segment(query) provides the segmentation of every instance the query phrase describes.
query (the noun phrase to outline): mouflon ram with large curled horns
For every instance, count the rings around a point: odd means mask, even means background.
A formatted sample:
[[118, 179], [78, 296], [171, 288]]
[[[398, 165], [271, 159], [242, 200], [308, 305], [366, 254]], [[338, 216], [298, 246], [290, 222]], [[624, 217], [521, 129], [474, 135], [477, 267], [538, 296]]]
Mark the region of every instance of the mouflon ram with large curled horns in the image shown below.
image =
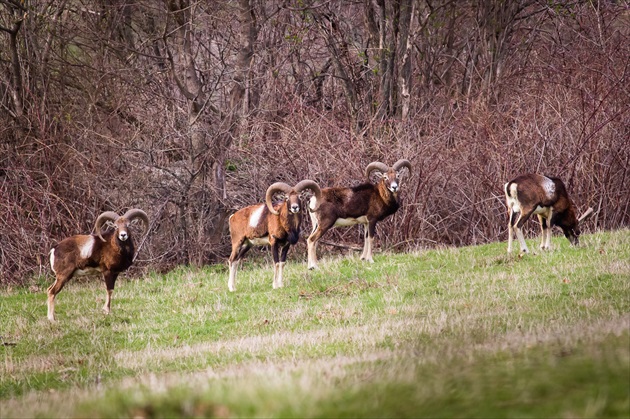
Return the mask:
[[[111, 300], [115, 282], [119, 274], [127, 269], [132, 265], [135, 251], [134, 243], [130, 229], [131, 222], [139, 218], [144, 224], [145, 233], [148, 228], [149, 222], [147, 214], [142, 209], [130, 209], [122, 216], [112, 211], [107, 211], [100, 214], [95, 223], [95, 234], [85, 235], [77, 235], [66, 238], [53, 247], [49, 253], [51, 266], [56, 278], [54, 283], [48, 289], [48, 320], [55, 321], [55, 297], [69, 280], [75, 276], [101, 273], [105, 282], [107, 291], [106, 300], [103, 310], [106, 314], [110, 314]], [[102, 235], [101, 228], [106, 224], [111, 228]]]

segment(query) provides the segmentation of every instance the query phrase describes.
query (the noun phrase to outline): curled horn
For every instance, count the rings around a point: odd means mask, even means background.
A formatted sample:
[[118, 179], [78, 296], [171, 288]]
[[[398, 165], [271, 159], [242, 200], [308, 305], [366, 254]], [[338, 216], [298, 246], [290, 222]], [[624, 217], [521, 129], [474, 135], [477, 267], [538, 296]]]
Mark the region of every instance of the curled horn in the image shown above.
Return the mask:
[[267, 190], [266, 195], [266, 204], [270, 212], [276, 216], [280, 213], [273, 208], [272, 198], [274, 194], [278, 192], [282, 192], [287, 195], [294, 189], [289, 185], [282, 182], [276, 182], [270, 186]]
[[114, 222], [119, 218], [118, 214], [112, 211], [106, 211], [99, 215], [99, 216], [96, 221], [95, 225], [95, 229], [97, 234], [101, 240], [101, 241], [105, 242], [105, 239], [102, 237], [101, 232], [101, 228], [105, 222], [109, 221], [113, 221]]
[[580, 222], [591, 216], [594, 212], [594, 211], [592, 207], [590, 207], [579, 217], [578, 222]]
[[366, 168], [366, 175], [368, 179], [369, 179], [373, 171], [377, 170], [381, 172], [381, 173], [385, 173], [388, 172], [389, 168], [388, 166], [381, 162], [375, 161], [376, 162], [371, 162]]
[[294, 189], [298, 194], [305, 189], [309, 189], [313, 191], [316, 199], [315, 202], [315, 207], [311, 210], [313, 211], [317, 210], [321, 201], [321, 190], [319, 186], [315, 181], [306, 179], [308, 180], [303, 180], [295, 185]]
[[148, 228], [149, 224], [149, 220], [147, 215], [143, 210], [135, 208], [131, 209], [129, 209], [122, 217], [129, 221], [130, 222], [137, 218], [141, 219], [144, 223], [145, 232]]
[[409, 173], [411, 173], [411, 164], [408, 160], [404, 159], [399, 159], [392, 167], [397, 173], [401, 169], [405, 167], [408, 169]]

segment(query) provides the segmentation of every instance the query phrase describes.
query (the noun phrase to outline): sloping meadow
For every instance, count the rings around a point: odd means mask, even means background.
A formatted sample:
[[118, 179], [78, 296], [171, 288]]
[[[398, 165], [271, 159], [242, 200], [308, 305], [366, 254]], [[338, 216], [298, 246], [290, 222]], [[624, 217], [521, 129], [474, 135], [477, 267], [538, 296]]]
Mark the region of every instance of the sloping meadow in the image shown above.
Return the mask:
[[627, 417], [630, 412], [630, 231], [623, 230], [583, 236], [581, 247], [571, 247], [563, 237], [553, 237], [553, 251], [541, 253], [532, 239], [529, 243], [533, 255], [507, 255], [505, 242], [455, 249], [420, 250], [404, 254], [376, 253], [374, 264], [362, 263], [356, 255], [333, 259], [322, 248], [320, 270], [308, 272], [302, 255], [291, 254], [285, 272], [286, 288], [271, 290], [272, 268], [269, 255], [248, 258], [239, 271], [236, 293], [227, 292], [227, 268], [221, 265], [200, 269], [181, 268], [164, 275], [153, 274], [140, 278], [120, 278], [108, 317], [100, 312], [106, 291], [98, 279], [73, 280], [58, 296], [56, 324], [47, 322], [45, 293], [50, 277], [33, 287], [3, 289], [0, 301], [0, 328], [2, 359], [0, 366], [0, 417], [191, 417], [269, 416], [278, 417], [443, 417], [450, 416], [593, 417]]

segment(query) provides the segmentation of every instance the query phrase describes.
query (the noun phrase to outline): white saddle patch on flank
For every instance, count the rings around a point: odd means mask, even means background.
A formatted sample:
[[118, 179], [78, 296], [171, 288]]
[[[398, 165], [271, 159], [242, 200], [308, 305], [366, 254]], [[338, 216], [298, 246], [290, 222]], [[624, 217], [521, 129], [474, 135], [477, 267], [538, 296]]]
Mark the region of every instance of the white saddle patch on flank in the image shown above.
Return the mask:
[[546, 177], [543, 177], [543, 180], [541, 185], [543, 188], [545, 192], [547, 199], [553, 199], [553, 198], [555, 194], [555, 183], [550, 179]]
[[89, 236], [85, 242], [80, 245], [80, 257], [83, 258], [88, 258], [92, 255], [93, 247], [95, 242], [94, 237], [90, 236]]
[[250, 227], [255, 228], [257, 227], [260, 221], [264, 208], [264, 204], [262, 204], [250, 215], [249, 224]]
[[334, 227], [346, 226], [350, 226], [358, 224], [367, 224], [368, 220], [366, 216], [360, 216], [362, 217], [354, 218], [338, 218], [335, 222]]
[[316, 203], [316, 198], [317, 197], [313, 196], [309, 199], [309, 207], [312, 211], [315, 207]]

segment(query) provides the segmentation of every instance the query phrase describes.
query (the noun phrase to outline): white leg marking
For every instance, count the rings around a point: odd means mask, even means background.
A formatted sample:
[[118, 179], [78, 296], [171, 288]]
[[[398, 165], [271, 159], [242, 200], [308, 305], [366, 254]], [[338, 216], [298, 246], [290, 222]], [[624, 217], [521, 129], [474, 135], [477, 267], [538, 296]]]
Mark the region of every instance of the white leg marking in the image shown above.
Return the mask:
[[538, 214], [537, 217], [538, 217], [541, 229], [541, 238], [540, 249], [543, 250], [545, 249], [547, 230], [547, 228], [545, 228], [543, 223], [544, 221], [542, 215]]
[[261, 204], [250, 216], [249, 222], [249, 226], [253, 228], [257, 227], [263, 212], [265, 204]]
[[54, 311], [55, 307], [54, 296], [49, 295], [48, 298], [48, 311], [47, 316], [50, 321], [55, 321]]
[[506, 203], [509, 210], [508, 229], [508, 253], [511, 253], [513, 249], [513, 244], [514, 234], [517, 233], [516, 228], [516, 223], [512, 227], [512, 219], [516, 213], [520, 213], [521, 209], [520, 204], [517, 198], [517, 189], [518, 185], [514, 183], [510, 185], [509, 189], [507, 188], [508, 184], [507, 183], [503, 186], [506, 194]]
[[[47, 318], [51, 321], [55, 321], [54, 310], [55, 307], [54, 296], [48, 295], [47, 302]], [[56, 274], [54, 266], [55, 257], [54, 254], [54, 249], [51, 249], [49, 254], [50, 256], [50, 262], [52, 271]], [[55, 279], [55, 283], [48, 289], [52, 289], [57, 282], [57, 279]]]
[[317, 266], [317, 258], [316, 251], [317, 243], [313, 241], [311, 241], [309, 236], [307, 240], [307, 262], [308, 260], [307, 268], [310, 269], [315, 269]]
[[229, 263], [229, 273], [228, 288], [230, 292], [234, 292], [236, 290], [235, 285], [236, 275], [239, 261], [237, 261]]
[[367, 256], [368, 250], [368, 230], [367, 226], [363, 225], [364, 233], [364, 244], [362, 253], [360, 258], [361, 260], [365, 260]]
[[273, 270], [273, 289], [276, 289], [277, 287], [277, 283], [278, 267], [278, 263], [274, 263]]
[[517, 237], [519, 242], [520, 248], [523, 253], [527, 253], [529, 252], [521, 229], [517, 227], [515, 227]]
[[285, 264], [285, 262], [279, 262], [275, 264], [274, 265], [274, 281], [273, 288], [275, 289], [284, 287], [283, 286], [283, 268]]
[[[312, 212], [308, 212], [312, 223], [312, 229], [311, 233], [307, 239], [307, 269], [315, 269], [317, 264], [316, 247], [316, 243], [310, 240], [310, 238], [314, 233], [317, 229], [318, 225], [318, 221], [316, 213]], [[315, 202], [315, 197], [313, 196], [310, 200], [309, 206], [312, 209]]]
[[372, 250], [374, 238], [366, 237], [364, 245], [364, 250], [365, 256], [360, 259], [365, 260], [371, 263], [375, 263], [372, 257]]
[[550, 226], [548, 226], [546, 230], [546, 234], [545, 247], [546, 250], [551, 250], [551, 242], [552, 230]]
[[550, 226], [547, 226], [546, 230], [545, 241], [545, 248], [546, 250], [550, 250], [551, 248], [551, 239], [552, 231]]
[[514, 230], [511, 224], [511, 220], [513, 215], [513, 211], [511, 208], [509, 212], [508, 229], [508, 253], [511, 253], [513, 249], [513, 240]]
[[107, 295], [105, 305], [103, 306], [103, 310], [105, 314], [110, 314], [111, 301], [112, 293], [113, 295], [113, 290], [107, 290]]

